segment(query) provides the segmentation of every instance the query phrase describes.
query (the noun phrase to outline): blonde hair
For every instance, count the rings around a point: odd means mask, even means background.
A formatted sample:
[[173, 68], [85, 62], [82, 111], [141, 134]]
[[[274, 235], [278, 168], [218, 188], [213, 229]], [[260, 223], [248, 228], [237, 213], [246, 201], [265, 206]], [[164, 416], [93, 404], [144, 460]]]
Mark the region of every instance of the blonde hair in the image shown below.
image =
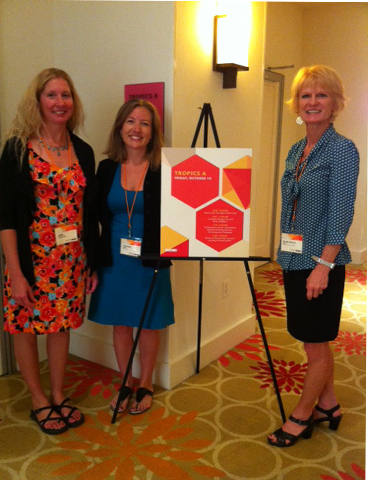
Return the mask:
[[32, 81], [20, 101], [16, 115], [9, 130], [6, 135], [5, 140], [13, 138], [17, 144], [19, 140], [21, 144], [21, 156], [25, 152], [27, 141], [31, 136], [39, 136], [43, 122], [39, 103], [41, 95], [45, 87], [50, 80], [61, 78], [67, 82], [70, 89], [73, 102], [73, 113], [67, 124], [67, 128], [72, 132], [82, 126], [84, 121], [84, 113], [81, 101], [70, 77], [65, 71], [55, 68], [47, 68], [39, 73]]
[[125, 145], [121, 138], [121, 130], [127, 118], [135, 108], [145, 108], [151, 113], [152, 119], [152, 134], [151, 139], [147, 146], [147, 153], [149, 161], [149, 165], [152, 170], [155, 170], [159, 168], [161, 161], [161, 149], [164, 145], [160, 117], [154, 105], [147, 101], [139, 99], [132, 99], [123, 104], [120, 108], [116, 116], [114, 124], [110, 133], [105, 152], [112, 160], [122, 163], [127, 160], [127, 153]]
[[299, 96], [302, 89], [308, 87], [313, 88], [317, 86], [322, 88], [331, 94], [334, 102], [334, 107], [331, 119], [333, 121], [341, 112], [345, 106], [347, 100], [344, 95], [344, 88], [340, 77], [335, 70], [330, 67], [323, 65], [313, 65], [311, 66], [301, 68], [296, 75], [292, 83], [291, 90], [291, 99], [287, 102], [295, 113], [299, 113]]

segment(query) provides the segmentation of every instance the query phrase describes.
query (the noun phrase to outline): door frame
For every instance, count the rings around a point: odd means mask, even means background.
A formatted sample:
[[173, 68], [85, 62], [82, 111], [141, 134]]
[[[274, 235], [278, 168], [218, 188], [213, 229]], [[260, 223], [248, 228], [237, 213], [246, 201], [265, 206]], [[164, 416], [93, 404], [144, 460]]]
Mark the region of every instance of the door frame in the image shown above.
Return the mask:
[[273, 261], [276, 250], [275, 246], [276, 226], [277, 204], [277, 199], [279, 190], [278, 186], [279, 180], [281, 143], [282, 131], [282, 120], [284, 96], [284, 85], [285, 79], [284, 75], [272, 71], [267, 68], [264, 72], [264, 80], [274, 82], [279, 84], [278, 106], [277, 123], [276, 130], [277, 130], [275, 150], [275, 169], [274, 174], [273, 197], [272, 207], [271, 226], [270, 244], [271, 250], [270, 254]]
[[[8, 332], [5, 332], [3, 327], [4, 323], [3, 308], [3, 290], [1, 287], [1, 297], [0, 320], [0, 375], [10, 374], [16, 372], [17, 370], [16, 362], [14, 353], [13, 340], [11, 336]], [[3, 285], [4, 277], [4, 271], [5, 261], [0, 244], [0, 274], [1, 286]]]

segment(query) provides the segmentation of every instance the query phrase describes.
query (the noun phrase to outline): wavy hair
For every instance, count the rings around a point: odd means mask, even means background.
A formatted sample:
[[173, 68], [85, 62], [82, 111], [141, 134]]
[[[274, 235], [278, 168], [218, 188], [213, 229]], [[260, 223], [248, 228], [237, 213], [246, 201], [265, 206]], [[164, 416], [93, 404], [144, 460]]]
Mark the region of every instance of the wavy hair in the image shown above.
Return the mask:
[[121, 138], [121, 130], [126, 120], [133, 110], [139, 107], [147, 109], [151, 113], [152, 119], [152, 136], [150, 141], [147, 146], [147, 152], [150, 168], [155, 171], [159, 168], [161, 161], [161, 149], [164, 145], [160, 117], [154, 105], [147, 101], [139, 99], [132, 99], [123, 104], [120, 108], [116, 116], [114, 124], [110, 133], [106, 148], [106, 149], [103, 153], [107, 154], [112, 160], [122, 163], [127, 160], [127, 154], [126, 147]]
[[300, 93], [303, 88], [310, 88], [319, 87], [324, 89], [331, 94], [334, 102], [334, 107], [331, 119], [333, 121], [341, 112], [346, 105], [347, 99], [344, 94], [344, 88], [340, 77], [335, 70], [330, 67], [323, 65], [314, 65], [301, 68], [296, 75], [292, 83], [291, 90], [291, 99], [287, 102], [295, 113], [299, 113], [299, 97]]
[[55, 68], [47, 68], [39, 73], [32, 81], [22, 97], [20, 101], [16, 115], [9, 130], [6, 135], [5, 140], [13, 139], [17, 143], [20, 141], [22, 148], [22, 157], [25, 151], [28, 139], [32, 136], [40, 136], [43, 121], [39, 103], [41, 95], [46, 85], [50, 80], [57, 79], [63, 79], [68, 83], [73, 101], [73, 113], [67, 124], [67, 128], [73, 132], [81, 127], [84, 121], [84, 112], [80, 98], [69, 75], [65, 71]]

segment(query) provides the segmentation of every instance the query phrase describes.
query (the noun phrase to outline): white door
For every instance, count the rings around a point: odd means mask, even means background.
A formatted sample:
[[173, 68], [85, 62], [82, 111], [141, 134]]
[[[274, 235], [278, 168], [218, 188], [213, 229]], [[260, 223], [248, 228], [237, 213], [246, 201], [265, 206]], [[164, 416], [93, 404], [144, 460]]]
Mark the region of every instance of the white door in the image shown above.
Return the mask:
[[[256, 219], [255, 226], [255, 255], [274, 259], [274, 244], [275, 244], [277, 189], [281, 124], [283, 88], [283, 76], [266, 71], [265, 73], [261, 131], [261, 144], [259, 164], [257, 166], [257, 177], [256, 198], [254, 206]], [[257, 266], [261, 265], [257, 262]]]

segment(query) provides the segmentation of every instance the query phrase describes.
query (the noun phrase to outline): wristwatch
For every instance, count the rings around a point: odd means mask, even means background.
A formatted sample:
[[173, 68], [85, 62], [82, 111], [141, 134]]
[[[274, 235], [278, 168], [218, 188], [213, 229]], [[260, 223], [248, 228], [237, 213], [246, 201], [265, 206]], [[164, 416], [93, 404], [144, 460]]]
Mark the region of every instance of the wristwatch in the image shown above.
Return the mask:
[[331, 269], [332, 270], [335, 266], [336, 265], [335, 263], [331, 263], [326, 261], [321, 258], [318, 257], [314, 255], [311, 256], [311, 257], [314, 261]]

